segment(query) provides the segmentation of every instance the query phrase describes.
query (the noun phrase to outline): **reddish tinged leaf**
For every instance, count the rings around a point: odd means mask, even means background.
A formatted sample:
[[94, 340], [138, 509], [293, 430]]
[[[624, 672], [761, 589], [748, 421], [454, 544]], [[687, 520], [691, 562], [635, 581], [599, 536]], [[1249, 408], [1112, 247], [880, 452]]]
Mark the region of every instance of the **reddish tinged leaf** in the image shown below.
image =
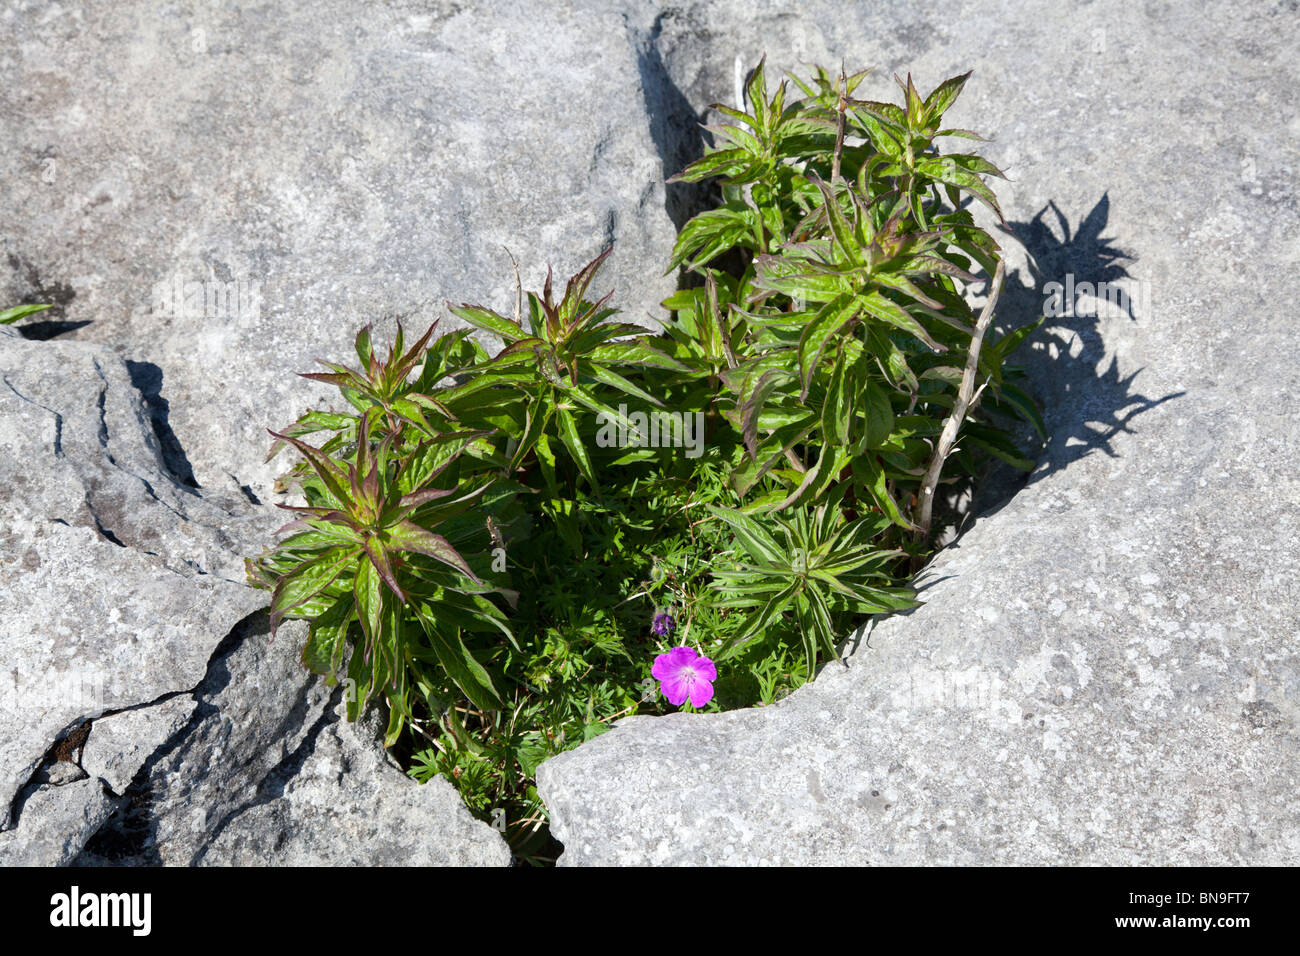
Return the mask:
[[270, 623], [273, 637], [282, 620], [288, 613], [306, 603], [333, 583], [351, 564], [356, 554], [355, 547], [338, 546], [301, 565], [281, 577], [276, 583], [271, 605]]
[[263, 589], [273, 589], [277, 582], [277, 578], [266, 571], [258, 561], [251, 558], [245, 558], [245, 569], [250, 585]]
[[552, 266], [548, 264], [548, 270], [546, 279], [544, 283], [543, 296], [543, 302], [548, 306], [553, 306], [553, 300], [552, 294], [553, 286], [553, 270]]
[[298, 519], [282, 526], [273, 533], [276, 537], [296, 531], [309, 531], [316, 530], [306, 519]]
[[295, 506], [277, 503], [275, 507], [285, 510], [309, 514], [315, 519], [329, 521], [336, 523], [354, 524], [353, 519], [345, 513], [337, 509], [308, 506]]
[[377, 462], [372, 460], [370, 468], [362, 480], [360, 489], [365, 500], [373, 508], [377, 508], [379, 503], [380, 491]]
[[924, 104], [924, 111], [927, 124], [934, 124], [956, 99], [973, 71], [967, 71], [966, 73], [947, 79], [932, 91], [926, 98]]
[[355, 349], [363, 368], [374, 368], [372, 336], [372, 324], [367, 324], [360, 329], [355, 340]]
[[528, 337], [512, 343], [503, 348], [494, 358], [494, 362], [503, 358], [510, 357], [522, 352], [532, 351], [540, 347], [544, 347], [548, 344], [542, 339], [534, 337]]
[[382, 580], [403, 603], [407, 600], [398, 582], [391, 562], [383, 545], [372, 536], [367, 536], [361, 543], [371, 563]]
[[396, 330], [394, 342], [389, 351], [388, 359], [386, 364], [391, 364], [394, 357], [402, 353], [404, 349], [404, 330], [400, 318], [396, 322]]
[[[613, 246], [611, 245], [584, 267], [568, 281], [560, 311], [560, 319], [566, 324], [575, 316], [588, 289], [598, 270], [612, 252]], [[606, 301], [613, 295], [612, 291], [602, 302]]]
[[482, 583], [473, 572], [465, 560], [444, 537], [421, 527], [408, 520], [404, 520], [387, 530], [391, 546], [396, 549], [424, 554], [461, 571], [478, 584]]
[[459, 306], [454, 306], [449, 301], [445, 304], [452, 313], [477, 328], [491, 332], [510, 344], [524, 335], [522, 328], [515, 322], [489, 309], [464, 303]]
[[396, 384], [403, 382], [410, 373], [423, 359], [423, 353], [427, 344], [438, 324], [438, 320], [435, 320], [421, 337], [401, 359], [397, 364], [395, 371]]
[[414, 507], [454, 494], [456, 490], [430, 489], [423, 489], [403, 496], [399, 501], [399, 506], [403, 508]]
[[[567, 340], [574, 333], [591, 327], [602, 317], [602, 312], [615, 293], [612, 290], [595, 303], [587, 310], [576, 316], [566, 328], [564, 339]], [[612, 310], [603, 313], [603, 315], [608, 315], [617, 310]]]
[[759, 379], [753, 390], [739, 410], [742, 422], [742, 433], [744, 444], [752, 460], [757, 460], [757, 423], [766, 398], [781, 380], [795, 377], [792, 372], [785, 369], [772, 369], [765, 372]]
[[349, 480], [354, 492], [354, 498], [362, 500], [372, 512], [379, 506], [379, 488], [377, 466], [371, 446], [371, 435], [372, 423], [369, 410], [362, 414], [358, 426], [356, 461], [349, 474]]
[[341, 373], [299, 373], [299, 377], [334, 385], [340, 388], [355, 388], [359, 387], [359, 381], [352, 376]]
[[305, 458], [336, 500], [342, 503], [348, 500], [345, 488], [348, 481], [348, 474], [331, 458], [320, 450], [290, 435], [268, 431], [273, 437], [286, 441], [295, 447]]

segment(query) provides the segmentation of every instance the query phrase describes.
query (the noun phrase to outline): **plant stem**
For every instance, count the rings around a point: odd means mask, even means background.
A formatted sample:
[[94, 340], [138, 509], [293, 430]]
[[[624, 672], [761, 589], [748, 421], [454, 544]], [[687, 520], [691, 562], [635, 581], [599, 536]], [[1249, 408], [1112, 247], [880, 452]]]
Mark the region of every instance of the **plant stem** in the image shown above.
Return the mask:
[[932, 518], [933, 499], [943, 465], [950, 452], [968, 410], [977, 400], [984, 387], [975, 390], [974, 383], [978, 372], [979, 356], [983, 339], [991, 322], [994, 308], [1000, 292], [1004, 271], [1004, 262], [999, 260], [991, 284], [989, 296], [975, 326], [963, 375], [952, 411], [945, 421], [931, 460], [924, 475], [919, 493], [916, 539], [923, 540], [928, 536]]

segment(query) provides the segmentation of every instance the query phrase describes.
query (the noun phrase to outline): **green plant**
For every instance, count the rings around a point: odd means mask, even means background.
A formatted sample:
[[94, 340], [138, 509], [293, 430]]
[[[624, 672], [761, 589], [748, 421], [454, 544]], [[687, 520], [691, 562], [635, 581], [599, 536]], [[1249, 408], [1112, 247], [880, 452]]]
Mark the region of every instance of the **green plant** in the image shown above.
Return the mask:
[[[348, 718], [381, 696], [389, 712], [387, 743], [410, 747], [414, 776], [446, 775], [483, 819], [503, 820], [516, 854], [538, 863], [549, 858], [533, 776], [541, 760], [601, 733], [622, 714], [663, 712], [667, 649], [688, 646], [670, 665], [690, 669], [694, 701], [708, 710], [773, 702], [838, 657], [839, 639], [864, 617], [916, 605], [906, 579], [933, 550], [933, 502], [940, 485], [970, 481], [994, 458], [1029, 466], [1002, 426], [1005, 414], [1039, 418], [1004, 360], [1029, 331], [985, 343], [1002, 273], [998, 247], [963, 204], [968, 195], [1001, 216], [984, 176], [998, 171], [979, 157], [938, 153], [936, 138], [975, 135], [941, 128], [941, 117], [967, 80], [956, 76], [922, 98], [908, 78], [902, 107], [854, 98], [866, 75], [816, 73], [794, 101], [785, 82], [769, 93], [763, 63], [748, 83], [749, 112], [718, 106], [733, 123], [712, 128], [721, 143], [680, 175], [689, 180], [720, 177], [723, 201], [682, 228], [668, 268], [685, 267], [691, 283], [663, 303], [672, 315], [658, 335], [616, 320], [609, 297], [588, 297], [608, 250], [572, 277], [557, 301], [549, 272], [541, 294], [518, 292], [513, 318], [475, 304], [450, 307], [455, 316], [502, 341], [493, 355], [465, 329], [433, 338], [433, 327], [408, 349], [402, 331], [382, 361], [366, 328], [357, 338], [358, 369], [332, 364], [308, 377], [338, 386], [351, 411], [311, 411], [277, 435], [272, 454], [291, 445], [304, 457], [285, 477], [306, 499], [278, 547], [248, 564], [251, 581], [273, 590], [271, 615], [310, 621], [303, 662], [332, 681], [345, 672], [355, 688]], [[983, 271], [988, 297], [978, 316], [964, 295]]]
[[29, 315], [51, 308], [51, 304], [29, 304], [14, 307], [0, 312], [0, 325], [11, 324]]

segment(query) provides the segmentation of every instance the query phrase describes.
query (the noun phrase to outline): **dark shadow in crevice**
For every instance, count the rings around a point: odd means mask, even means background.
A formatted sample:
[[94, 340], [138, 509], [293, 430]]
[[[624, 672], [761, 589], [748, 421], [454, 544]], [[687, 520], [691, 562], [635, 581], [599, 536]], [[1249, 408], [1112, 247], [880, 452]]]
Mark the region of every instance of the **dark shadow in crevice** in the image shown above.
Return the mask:
[[[663, 178], [667, 180], [701, 157], [711, 142], [701, 124], [702, 116], [697, 114], [690, 101], [676, 84], [664, 60], [661, 45], [665, 21], [681, 14], [672, 10], [659, 13], [647, 34], [629, 27], [636, 55], [644, 103], [649, 119], [650, 134], [661, 160]], [[673, 182], [665, 184], [665, 208], [678, 233], [695, 214], [718, 205], [720, 191], [712, 182], [702, 183]]]
[[[209, 834], [203, 846], [190, 861], [191, 866], [199, 865], [207, 853], [230, 823], [245, 812], [283, 797], [287, 785], [301, 770], [309, 757], [314, 753], [320, 733], [327, 727], [339, 721], [338, 709], [343, 697], [343, 684], [334, 688], [322, 713], [306, 732], [296, 748], [288, 753], [259, 781], [255, 790], [249, 799], [227, 813]], [[307, 709], [306, 697], [301, 697], [295, 705], [295, 711]]]
[[172, 754], [187, 749], [195, 731], [205, 720], [218, 712], [218, 707], [208, 700], [229, 684], [231, 676], [227, 663], [228, 656], [250, 637], [269, 634], [269, 620], [265, 611], [258, 611], [242, 619], [218, 645], [211, 655], [205, 677], [193, 691], [196, 707], [189, 719], [145, 760], [123, 793], [118, 807], [87, 842], [78, 857], [72, 861], [72, 866], [99, 865], [157, 866], [163, 863], [156, 844], [157, 822], [153, 814], [154, 793], [153, 778], [155, 768]]
[[22, 336], [28, 340], [47, 341], [89, 325], [90, 321], [75, 321], [46, 320], [28, 322], [17, 327]]
[[126, 364], [133, 386], [140, 391], [149, 410], [152, 427], [158, 440], [164, 465], [180, 485], [193, 489], [200, 487], [194, 476], [191, 464], [179, 440], [169, 424], [169, 402], [162, 396], [163, 370], [153, 363], [127, 360]]
[[68, 762], [80, 768], [80, 754], [91, 724], [89, 719], [79, 717], [57, 735], [30, 775], [27, 782], [18, 790], [4, 815], [0, 817], [0, 831], [16, 829], [19, 825], [22, 812], [29, 799], [50, 782], [50, 770], [56, 762]]
[[[69, 321], [64, 318], [67, 306], [76, 299], [76, 293], [71, 284], [46, 280], [35, 265], [10, 252], [7, 256], [9, 266], [22, 275], [26, 289], [19, 298], [24, 303], [50, 304], [53, 308], [35, 314], [41, 317], [35, 321], [26, 321], [15, 328], [25, 338], [31, 340], [46, 341], [89, 325], [89, 320]], [[0, 307], [6, 307], [12, 303], [2, 303]]]

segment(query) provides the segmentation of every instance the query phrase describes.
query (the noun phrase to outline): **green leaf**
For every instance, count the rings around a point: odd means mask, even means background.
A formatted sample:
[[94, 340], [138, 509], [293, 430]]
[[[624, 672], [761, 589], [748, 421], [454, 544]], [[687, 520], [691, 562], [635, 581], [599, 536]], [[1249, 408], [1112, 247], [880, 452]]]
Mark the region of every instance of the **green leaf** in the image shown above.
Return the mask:
[[915, 530], [915, 525], [905, 517], [888, 490], [886, 475], [878, 460], [871, 456], [859, 456], [852, 461], [852, 469], [854, 476], [863, 484], [870, 495], [895, 524], [909, 530]]
[[394, 550], [415, 552], [429, 556], [463, 573], [476, 583], [482, 583], [459, 552], [441, 535], [419, 526], [410, 520], [404, 520], [386, 530], [388, 541]]
[[323, 675], [333, 675], [340, 667], [354, 604], [352, 596], [348, 594], [341, 596], [328, 610], [311, 622], [307, 641], [302, 652], [302, 662], [312, 672]]
[[1031, 424], [1040, 439], [1047, 441], [1047, 435], [1045, 423], [1035, 402], [1028, 394], [1018, 387], [1010, 384], [1005, 384], [999, 389], [995, 400], [998, 405], [1004, 404], [1015, 410], [1018, 415]]
[[995, 366], [1001, 366], [1007, 357], [1011, 354], [1030, 336], [1041, 327], [1046, 320], [1045, 316], [1032, 323], [1009, 332], [997, 341], [985, 346], [985, 351]]
[[51, 308], [53, 304], [28, 304], [14, 307], [0, 312], [0, 324], [11, 324], [25, 317], [42, 311]]
[[811, 611], [811, 617], [815, 632], [828, 660], [836, 660], [838, 656], [830, 609], [822, 595], [818, 587], [810, 586], [805, 591]]
[[476, 706], [486, 710], [497, 710], [503, 706], [502, 699], [488, 671], [471, 653], [462, 639], [460, 629], [455, 627], [447, 628], [439, 622], [433, 609], [427, 605], [421, 604], [416, 607], [418, 617], [438, 661], [446, 673]]
[[748, 155], [744, 150], [736, 148], [713, 151], [691, 164], [681, 173], [666, 180], [668, 184], [679, 182], [696, 182], [713, 176], [722, 175], [747, 161]]
[[567, 328], [577, 318], [589, 288], [600, 268], [614, 250], [612, 244], [568, 280], [564, 296], [557, 311], [562, 325]]
[[587, 453], [585, 445], [577, 428], [576, 422], [571, 413], [566, 409], [561, 407], [557, 410], [560, 429], [560, 437], [575, 463], [584, 477], [593, 488], [599, 488], [598, 480]]
[[356, 561], [360, 548], [339, 546], [331, 549], [313, 560], [305, 562], [279, 579], [274, 591], [271, 607], [271, 624], [273, 634], [282, 619], [289, 613], [307, 602], [328, 588]]
[[742, 426], [742, 437], [751, 458], [757, 457], [757, 431], [759, 418], [768, 395], [782, 382], [795, 378], [794, 374], [785, 369], [773, 368], [763, 373], [739, 409]]
[[772, 565], [780, 565], [783, 559], [781, 547], [771, 535], [755, 518], [739, 512], [709, 504], [707, 507], [710, 512], [729, 526], [742, 546], [757, 560]]
[[804, 330], [800, 338], [798, 349], [801, 388], [800, 401], [805, 400], [822, 353], [833, 338], [844, 330], [856, 315], [861, 298], [845, 293], [823, 306]]
[[355, 607], [368, 645], [373, 649], [380, 639], [381, 620], [384, 598], [384, 592], [379, 574], [368, 557], [357, 562], [354, 586]]
[[475, 327], [496, 334], [508, 344], [512, 344], [526, 337], [523, 329], [513, 321], [489, 309], [464, 303], [459, 306], [454, 306], [448, 301], [447, 306], [451, 312]]
[[844, 352], [840, 351], [837, 355], [828, 386], [822, 416], [822, 427], [825, 440], [845, 447], [850, 442], [850, 430], [854, 413], [855, 397], [852, 391], [856, 383], [850, 366], [846, 361]]
[[865, 447], [869, 449], [880, 448], [888, 439], [894, 429], [894, 415], [888, 393], [873, 381], [868, 381], [865, 385], [862, 393], [865, 416]]
[[920, 323], [902, 308], [878, 292], [873, 292], [858, 296], [856, 302], [861, 309], [892, 326], [904, 331], [918, 338], [935, 352], [946, 352], [947, 347], [934, 340]]
[[619, 391], [658, 407], [664, 407], [662, 401], [623, 376], [600, 364], [583, 360], [579, 362], [579, 370], [580, 374]]
[[1005, 220], [992, 190], [974, 173], [960, 167], [948, 156], [918, 160], [915, 168], [917, 172], [932, 179], [968, 191], [991, 209], [1002, 223]]
[[725, 642], [720, 650], [713, 655], [714, 661], [723, 661], [732, 657], [754, 641], [761, 638], [774, 621], [778, 619], [789, 607], [800, 587], [800, 581], [793, 580], [770, 596], [760, 611], [750, 616], [744, 628]]
[[924, 104], [925, 124], [932, 128], [957, 98], [973, 71], [969, 71], [963, 74], [947, 79], [932, 91], [926, 98]]
[[958, 444], [967, 447], [972, 446], [977, 447], [1006, 462], [1019, 470], [1032, 472], [1037, 462], [1026, 457], [1008, 440], [1004, 438], [1000, 440], [990, 437], [979, 437], [971, 432], [969, 426], [959, 439]]
[[702, 212], [689, 220], [678, 235], [666, 274], [672, 272], [690, 260], [689, 269], [697, 270], [717, 256], [738, 245], [751, 249], [753, 244], [743, 242], [754, 235], [755, 215], [752, 209], [724, 208]]
[[853, 266], [864, 266], [862, 250], [852, 226], [846, 219], [831, 186], [812, 173], [808, 177], [822, 194], [830, 228], [838, 246]]
[[676, 359], [652, 345], [648, 339], [643, 338], [634, 341], [610, 343], [593, 349], [589, 354], [590, 359], [606, 363], [635, 365], [645, 368], [658, 368], [679, 372], [688, 372], [689, 368]]
[[274, 437], [287, 442], [300, 452], [324, 485], [326, 490], [334, 499], [333, 503], [341, 507], [351, 500], [348, 491], [350, 484], [348, 473], [335, 461], [322, 451], [288, 434], [268, 432]]

